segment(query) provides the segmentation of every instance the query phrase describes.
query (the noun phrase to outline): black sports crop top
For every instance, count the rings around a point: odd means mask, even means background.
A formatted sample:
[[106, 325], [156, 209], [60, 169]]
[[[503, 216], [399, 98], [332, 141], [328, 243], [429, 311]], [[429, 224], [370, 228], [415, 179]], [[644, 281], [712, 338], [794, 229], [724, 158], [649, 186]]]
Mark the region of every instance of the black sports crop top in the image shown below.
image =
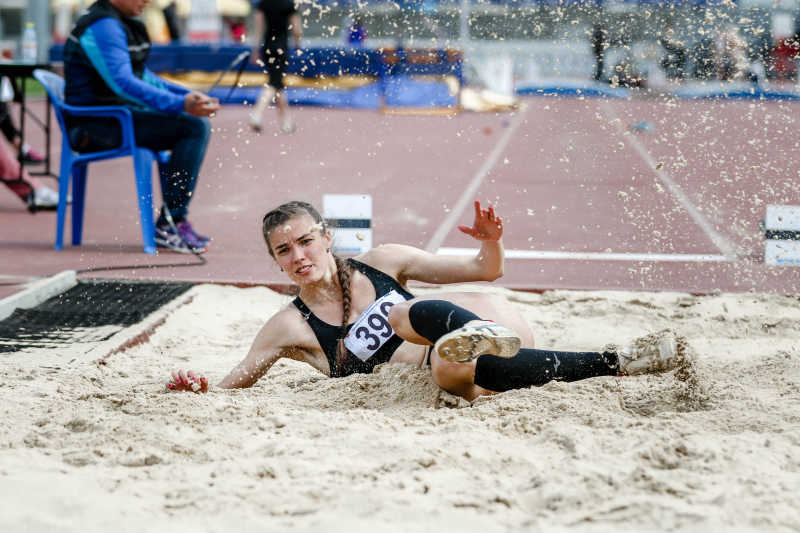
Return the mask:
[[[336, 355], [340, 332], [340, 326], [333, 325], [320, 320], [298, 296], [292, 302], [300, 311], [312, 329], [329, 362], [331, 377], [342, 377], [355, 373], [371, 373], [375, 366], [388, 361], [403, 340], [393, 332], [390, 338], [366, 361], [359, 359], [348, 350], [348, 357], [345, 365], [341, 369], [336, 362]], [[372, 283], [376, 293], [376, 300], [395, 290], [408, 301], [415, 297], [403, 287], [392, 277], [368, 265], [352, 259], [348, 259], [349, 264], [368, 278]], [[354, 324], [349, 324], [346, 330], [348, 334]]]

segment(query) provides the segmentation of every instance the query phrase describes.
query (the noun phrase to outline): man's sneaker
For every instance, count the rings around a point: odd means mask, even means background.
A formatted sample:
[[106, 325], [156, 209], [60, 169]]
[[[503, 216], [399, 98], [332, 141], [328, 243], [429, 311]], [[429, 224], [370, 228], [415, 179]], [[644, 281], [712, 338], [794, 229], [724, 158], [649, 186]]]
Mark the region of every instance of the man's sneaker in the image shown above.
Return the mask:
[[180, 233], [190, 235], [192, 239], [198, 242], [203, 242], [206, 246], [212, 240], [211, 237], [206, 236], [198, 234], [193, 228], [191, 224], [186, 220], [176, 225]]
[[615, 351], [618, 358], [618, 369], [622, 374], [631, 375], [666, 372], [676, 368], [680, 360], [684, 359], [687, 342], [685, 338], [676, 334], [671, 330], [667, 329], [658, 332], [649, 334], [636, 339], [623, 348], [612, 347], [611, 351]]
[[512, 357], [518, 353], [521, 345], [520, 336], [514, 331], [490, 321], [480, 320], [474, 320], [469, 322], [462, 327], [442, 336], [435, 344], [434, 349], [441, 357], [452, 362], [468, 362], [484, 354], [490, 354], [506, 358]]
[[23, 162], [30, 164], [37, 164], [45, 162], [45, 157], [25, 143], [22, 147], [21, 151]]
[[188, 223], [182, 222], [174, 228], [170, 225], [160, 225], [155, 228], [155, 242], [158, 247], [167, 249], [181, 253], [202, 253], [207, 251], [208, 244], [208, 240], [201, 240]]

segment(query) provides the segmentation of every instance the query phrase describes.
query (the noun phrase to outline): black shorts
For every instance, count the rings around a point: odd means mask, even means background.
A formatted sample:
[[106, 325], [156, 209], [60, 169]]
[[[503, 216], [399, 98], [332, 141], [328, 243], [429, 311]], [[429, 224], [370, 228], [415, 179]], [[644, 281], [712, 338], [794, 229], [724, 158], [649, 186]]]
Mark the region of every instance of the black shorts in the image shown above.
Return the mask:
[[261, 54], [261, 58], [264, 63], [264, 67], [268, 76], [268, 82], [270, 86], [277, 90], [281, 90], [284, 88], [283, 79], [288, 63], [287, 48], [263, 48]]

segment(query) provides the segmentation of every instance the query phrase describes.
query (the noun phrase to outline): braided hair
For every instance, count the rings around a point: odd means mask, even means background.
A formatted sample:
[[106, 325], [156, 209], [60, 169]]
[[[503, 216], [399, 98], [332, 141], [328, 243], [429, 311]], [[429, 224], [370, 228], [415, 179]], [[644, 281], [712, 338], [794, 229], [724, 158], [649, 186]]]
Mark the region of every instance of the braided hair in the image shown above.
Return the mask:
[[[275, 257], [269, 241], [270, 234], [274, 229], [283, 225], [289, 220], [298, 216], [309, 215], [314, 221], [312, 228], [318, 230], [322, 235], [326, 234], [329, 228], [326, 222], [316, 209], [311, 204], [300, 201], [292, 201], [281, 205], [265, 214], [262, 221], [262, 233], [271, 257]], [[347, 321], [350, 315], [352, 298], [351, 289], [352, 267], [348, 261], [333, 254], [337, 271], [337, 277], [342, 293], [342, 321], [340, 327], [336, 355], [336, 368], [331, 368], [331, 376], [347, 375], [346, 368], [348, 364], [348, 352], [344, 344], [344, 339], [347, 332]]]

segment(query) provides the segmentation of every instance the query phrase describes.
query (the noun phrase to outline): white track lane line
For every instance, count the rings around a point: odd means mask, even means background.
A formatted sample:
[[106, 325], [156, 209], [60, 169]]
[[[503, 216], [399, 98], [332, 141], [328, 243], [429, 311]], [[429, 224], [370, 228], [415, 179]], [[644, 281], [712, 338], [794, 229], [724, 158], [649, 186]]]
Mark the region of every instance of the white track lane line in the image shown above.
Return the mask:
[[464, 190], [447, 217], [438, 227], [425, 249], [434, 254], [451, 230], [456, 226], [457, 222], [467, 207], [472, 205], [475, 193], [489, 172], [496, 164], [503, 151], [520, 125], [529, 108], [524, 102], [512, 122], [482, 165], [472, 178], [469, 184]]
[[[724, 262], [733, 260], [724, 255], [716, 254], [671, 254], [621, 253], [566, 252], [560, 251], [514, 250], [505, 250], [505, 259], [570, 260], [626, 261], [637, 262], [647, 261], [658, 262]], [[437, 255], [454, 256], [474, 256], [478, 254], [479, 248], [458, 248], [444, 247], [437, 250]]]
[[[687, 212], [696, 225], [700, 227], [712, 242], [729, 260], [735, 260], [737, 256], [737, 247], [715, 229], [702, 213], [697, 209], [684, 193], [680, 187], [668, 173], [657, 168], [657, 163], [642, 144], [632, 135], [625, 136], [641, 157]], [[608, 101], [603, 100], [600, 105], [617, 125], [620, 132], [624, 135], [625, 131], [620, 118]]]

